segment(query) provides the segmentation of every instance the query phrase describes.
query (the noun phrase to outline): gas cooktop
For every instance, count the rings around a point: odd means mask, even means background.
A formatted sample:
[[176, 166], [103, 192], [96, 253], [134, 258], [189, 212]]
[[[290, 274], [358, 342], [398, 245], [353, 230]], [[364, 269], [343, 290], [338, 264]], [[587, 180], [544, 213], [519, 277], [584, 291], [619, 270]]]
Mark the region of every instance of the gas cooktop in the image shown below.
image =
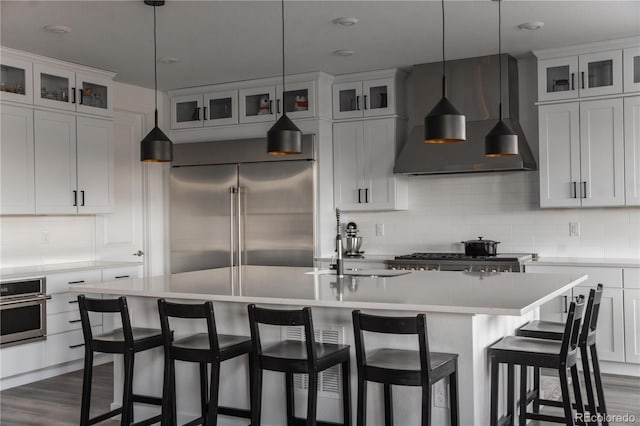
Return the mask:
[[509, 253], [499, 254], [495, 256], [468, 256], [463, 253], [418, 252], [411, 254], [396, 256], [394, 260], [385, 261], [389, 269], [410, 270], [432, 270], [455, 271], [502, 272], [521, 272], [523, 263], [532, 259], [533, 254], [513, 253]]
[[522, 258], [526, 260], [531, 258], [533, 254], [499, 254], [495, 256], [469, 256], [464, 253], [450, 253], [428, 252], [416, 252], [408, 255], [395, 256], [395, 259], [400, 260], [452, 260], [475, 261], [507, 261], [511, 260], [520, 261]]

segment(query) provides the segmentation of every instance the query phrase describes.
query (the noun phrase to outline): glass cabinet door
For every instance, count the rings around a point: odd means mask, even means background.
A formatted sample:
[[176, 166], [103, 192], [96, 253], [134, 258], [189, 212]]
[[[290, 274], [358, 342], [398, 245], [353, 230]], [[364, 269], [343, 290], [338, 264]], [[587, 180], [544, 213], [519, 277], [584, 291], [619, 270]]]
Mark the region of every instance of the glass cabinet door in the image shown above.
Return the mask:
[[238, 96], [238, 91], [230, 91], [226, 92], [222, 92], [208, 93], [204, 95], [204, 99], [203, 116], [204, 126], [211, 126], [237, 124], [238, 122], [238, 108], [237, 104]]
[[393, 78], [389, 78], [387, 79], [380, 79], [364, 81], [363, 84], [363, 102], [364, 116], [373, 116], [395, 114], [395, 101], [394, 97], [395, 91]]
[[573, 57], [543, 60], [538, 61], [538, 77], [539, 81], [538, 86], [540, 101], [577, 98], [578, 94], [578, 56]]
[[75, 72], [37, 64], [34, 64], [34, 104], [49, 107], [75, 111], [77, 99], [75, 88]]
[[640, 92], [640, 47], [635, 48], [628, 48], [623, 51], [624, 68], [623, 72], [624, 76], [624, 93], [635, 92]]
[[32, 63], [13, 58], [9, 55], [3, 54], [0, 66], [0, 99], [10, 101], [31, 104], [33, 101]]
[[276, 90], [275, 86], [268, 87], [245, 89], [239, 91], [239, 103], [240, 115], [239, 119], [240, 123], [249, 123], [271, 121], [276, 120], [276, 107], [275, 102], [276, 98], [275, 94]]
[[112, 109], [111, 105], [112, 99], [112, 81], [88, 75], [81, 73], [77, 73], [76, 77], [77, 95], [77, 111], [86, 113], [110, 116], [112, 115]]
[[203, 97], [201, 94], [176, 96], [171, 98], [171, 129], [177, 129], [199, 127], [203, 127]]
[[592, 54], [582, 55], [579, 58], [579, 66], [580, 76], [579, 91], [580, 97], [614, 94], [622, 92], [622, 50], [613, 50], [615, 51], [600, 52]]
[[362, 82], [358, 81], [359, 82], [354, 82], [335, 84], [333, 86], [333, 115], [335, 119], [350, 118], [356, 118], [364, 116], [363, 115]]
[[277, 94], [276, 111], [279, 117], [284, 110], [291, 119], [300, 118], [310, 118], [315, 116], [315, 91], [313, 82], [305, 82], [301, 83], [286, 83], [286, 90], [283, 97], [283, 88], [280, 84], [277, 89]]

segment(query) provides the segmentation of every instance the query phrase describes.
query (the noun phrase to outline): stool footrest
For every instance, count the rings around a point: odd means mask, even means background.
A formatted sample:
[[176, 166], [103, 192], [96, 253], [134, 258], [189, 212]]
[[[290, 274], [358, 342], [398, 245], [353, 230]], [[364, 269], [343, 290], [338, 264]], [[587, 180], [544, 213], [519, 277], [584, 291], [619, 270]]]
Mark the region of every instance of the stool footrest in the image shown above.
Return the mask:
[[534, 413], [526, 413], [525, 418], [527, 419], [538, 420], [542, 421], [559, 423], [566, 424], [566, 421], [564, 417]]
[[558, 407], [563, 407], [563, 405], [562, 401], [543, 399], [542, 399], [543, 398], [539, 399], [539, 403], [542, 405]]
[[251, 419], [251, 412], [250, 410], [231, 407], [219, 406], [218, 409], [218, 414], [223, 415], [242, 418]]
[[189, 422], [184, 424], [183, 426], [188, 426], [203, 425], [204, 423], [204, 417], [201, 416]]
[[512, 420], [512, 415], [505, 415], [498, 420], [498, 426], [503, 426], [507, 425], [507, 426], [511, 424]]
[[161, 422], [162, 418], [162, 415], [160, 414], [141, 421], [136, 423], [132, 423], [131, 426], [146, 426], [154, 424]]
[[[343, 423], [330, 422], [326, 421], [319, 421], [319, 420], [315, 422], [317, 426], [343, 426]], [[293, 421], [293, 425], [296, 426], [306, 426], [307, 424], [307, 419], [296, 417], [294, 417]]]
[[93, 418], [89, 419], [89, 425], [95, 424], [103, 421], [109, 418], [113, 417], [122, 413], [122, 407], [120, 407], [113, 410], [103, 414], [97, 416]]
[[153, 396], [143, 395], [133, 394], [132, 396], [133, 402], [142, 403], [152, 405], [157, 405], [161, 406], [162, 404], [162, 398]]

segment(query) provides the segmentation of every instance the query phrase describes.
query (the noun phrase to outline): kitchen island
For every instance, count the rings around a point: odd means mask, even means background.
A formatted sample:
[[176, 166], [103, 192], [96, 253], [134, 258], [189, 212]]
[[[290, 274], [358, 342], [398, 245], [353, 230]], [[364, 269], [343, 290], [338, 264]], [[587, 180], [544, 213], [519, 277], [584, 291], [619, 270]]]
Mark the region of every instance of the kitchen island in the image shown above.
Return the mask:
[[[358, 271], [358, 276], [348, 275], [340, 279], [330, 273], [309, 268], [244, 266], [240, 268], [225, 268], [97, 284], [71, 286], [73, 291], [89, 294], [125, 295], [128, 299], [133, 325], [159, 327], [156, 299], [161, 297], [174, 300], [193, 301], [213, 300], [219, 333], [249, 335], [246, 304], [252, 303], [279, 308], [312, 307], [317, 337], [326, 341], [338, 341], [353, 345], [351, 310], [356, 309], [384, 315], [413, 315], [420, 312], [426, 312], [431, 351], [459, 353], [460, 420], [462, 425], [484, 425], [489, 423], [489, 365], [486, 348], [504, 335], [513, 334], [517, 327], [536, 316], [538, 306], [586, 280], [586, 275], [442, 272]], [[246, 359], [227, 361], [222, 365], [220, 399], [222, 405], [248, 407], [248, 384]], [[266, 372], [264, 380], [262, 425], [277, 426], [285, 424], [284, 375]], [[136, 393], [159, 394], [162, 387], [162, 350], [154, 350], [137, 355], [134, 384]], [[184, 421], [199, 412], [199, 389], [196, 366], [177, 364], [178, 410]], [[394, 416], [397, 425], [406, 426], [419, 424], [420, 393], [415, 388], [394, 387]], [[318, 412], [322, 420], [340, 421], [339, 384], [331, 372], [322, 378]], [[400, 348], [417, 348], [416, 336], [395, 336], [367, 334], [367, 348], [390, 346]], [[368, 425], [383, 425], [382, 388], [371, 383], [368, 395]], [[445, 384], [441, 383], [434, 390], [433, 425], [448, 425], [448, 412]], [[265, 327], [263, 342], [299, 337], [297, 329]], [[301, 417], [305, 412], [304, 380], [298, 380], [296, 388], [296, 413]], [[203, 325], [186, 322], [176, 323], [176, 337], [204, 330]], [[121, 400], [121, 364], [116, 360], [114, 395], [115, 405]], [[355, 362], [352, 358], [352, 399], [356, 398]], [[221, 418], [220, 425], [247, 424], [236, 419]], [[138, 408], [135, 413], [142, 415], [144, 409]]]

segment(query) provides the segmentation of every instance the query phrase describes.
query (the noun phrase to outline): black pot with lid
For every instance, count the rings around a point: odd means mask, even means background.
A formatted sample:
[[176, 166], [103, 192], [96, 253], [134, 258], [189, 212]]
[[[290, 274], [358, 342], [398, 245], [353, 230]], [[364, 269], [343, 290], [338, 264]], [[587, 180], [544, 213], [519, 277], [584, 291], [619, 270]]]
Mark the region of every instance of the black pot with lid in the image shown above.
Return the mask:
[[489, 256], [497, 256], [497, 245], [501, 242], [490, 240], [484, 240], [481, 236], [474, 240], [469, 240], [461, 242], [465, 245], [465, 255], [474, 257]]

